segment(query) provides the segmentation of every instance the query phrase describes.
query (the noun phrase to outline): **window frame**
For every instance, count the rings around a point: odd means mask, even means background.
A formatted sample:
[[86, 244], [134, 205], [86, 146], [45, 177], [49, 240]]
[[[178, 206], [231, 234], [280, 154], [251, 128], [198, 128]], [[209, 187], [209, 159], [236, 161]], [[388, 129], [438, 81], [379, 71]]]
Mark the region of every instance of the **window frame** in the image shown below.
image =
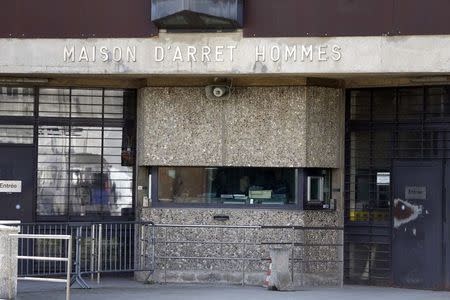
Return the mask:
[[[33, 90], [34, 108], [33, 116], [0, 116], [0, 125], [33, 125], [33, 143], [23, 145], [35, 148], [33, 157], [34, 165], [33, 171], [34, 175], [33, 208], [32, 214], [34, 221], [41, 222], [96, 221], [127, 221], [134, 220], [136, 213], [136, 178], [137, 174], [136, 159], [136, 152], [137, 145], [136, 141], [137, 135], [137, 93], [135, 89], [127, 89], [98, 87], [94, 86], [84, 87], [78, 87], [66, 86], [62, 87], [56, 86], [38, 86], [16, 85], [8, 85], [8, 87], [17, 88], [28, 88]], [[130, 114], [123, 111], [123, 118], [105, 118], [105, 98], [111, 98], [112, 96], [105, 96], [105, 91], [118, 90], [129, 92], [130, 96], [123, 96], [124, 102], [133, 100], [134, 106], [132, 111], [133, 115], [132, 119], [135, 138], [135, 143], [132, 151], [135, 157], [134, 164], [131, 166], [133, 169], [131, 188], [132, 193], [131, 214], [119, 216], [104, 215], [104, 214], [78, 216], [69, 214], [70, 209], [63, 215], [38, 215], [37, 210], [38, 186], [38, 170], [39, 126], [77, 126], [100, 127], [104, 130], [109, 127], [123, 127], [126, 123], [126, 119]], [[57, 116], [39, 116], [40, 92], [41, 89], [56, 89], [81, 90], [102, 90], [102, 118], [71, 117]], [[0, 147], [12, 145], [8, 143], [0, 143]], [[11, 144], [14, 145], [21, 145], [23, 144]]]
[[[295, 197], [296, 204], [218, 204], [196, 203], [164, 203], [159, 200], [158, 182], [159, 180], [159, 167], [168, 167], [166, 166], [152, 166], [154, 167], [149, 167], [147, 177], [152, 181], [147, 184], [149, 185], [150, 203], [150, 207], [157, 208], [199, 208], [222, 209], [230, 208], [231, 209], [278, 210], [295, 210], [299, 211], [308, 210], [313, 210], [334, 211], [334, 209], [330, 209], [308, 205], [306, 196], [307, 190], [307, 175], [309, 170], [329, 170], [330, 178], [330, 195], [332, 190], [332, 180], [331, 176], [332, 170], [331, 168], [293, 168], [296, 173], [297, 180], [295, 184], [297, 191]], [[188, 168], [193, 166], [175, 166], [178, 167], [184, 167]]]

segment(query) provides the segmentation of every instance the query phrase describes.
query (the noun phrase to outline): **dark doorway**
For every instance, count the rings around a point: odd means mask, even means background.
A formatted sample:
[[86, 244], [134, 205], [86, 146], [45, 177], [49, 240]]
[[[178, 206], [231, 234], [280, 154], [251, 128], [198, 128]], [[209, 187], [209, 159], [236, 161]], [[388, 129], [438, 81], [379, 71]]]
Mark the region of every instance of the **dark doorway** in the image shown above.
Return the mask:
[[393, 238], [392, 242], [393, 260], [393, 274], [394, 284], [403, 287], [408, 287], [434, 289], [443, 287], [443, 261], [442, 210], [443, 172], [443, 160], [429, 160], [425, 161], [411, 160], [395, 160], [393, 164], [393, 206], [392, 210], [393, 220]]
[[3, 185], [10, 188], [10, 192], [0, 192], [0, 200], [1, 204], [0, 215], [0, 220], [19, 220], [23, 222], [33, 222], [33, 207], [35, 188], [35, 182], [34, 177], [36, 172], [35, 168], [34, 157], [35, 147], [28, 145], [5, 145], [0, 147], [0, 181]]

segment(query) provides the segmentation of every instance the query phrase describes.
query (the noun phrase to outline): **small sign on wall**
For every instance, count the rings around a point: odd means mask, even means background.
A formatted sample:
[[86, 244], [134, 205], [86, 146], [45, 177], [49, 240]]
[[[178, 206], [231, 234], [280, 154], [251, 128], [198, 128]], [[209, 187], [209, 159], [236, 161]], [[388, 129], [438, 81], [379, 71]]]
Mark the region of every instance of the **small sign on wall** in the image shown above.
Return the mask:
[[4, 180], [0, 180], [0, 193], [21, 193], [22, 191], [22, 181]]
[[405, 200], [426, 200], [426, 187], [422, 186], [406, 186], [405, 189]]

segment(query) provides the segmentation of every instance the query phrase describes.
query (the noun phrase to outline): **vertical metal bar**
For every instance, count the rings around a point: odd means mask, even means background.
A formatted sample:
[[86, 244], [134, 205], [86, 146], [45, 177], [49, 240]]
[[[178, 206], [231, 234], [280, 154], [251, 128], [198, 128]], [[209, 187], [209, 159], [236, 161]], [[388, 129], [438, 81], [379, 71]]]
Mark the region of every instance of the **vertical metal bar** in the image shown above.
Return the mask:
[[293, 232], [292, 236], [291, 247], [291, 280], [293, 284], [294, 282], [294, 271], [295, 263], [294, 256], [295, 238], [295, 227], [292, 227]]
[[[23, 249], [24, 247], [24, 245], [23, 245], [25, 241], [23, 239], [19, 239], [20, 247], [20, 251], [19, 255], [23, 255], [24, 256], [29, 254], [25, 254]], [[24, 273], [23, 270], [23, 260], [20, 260], [19, 266], [20, 268], [19, 275], [22, 275]], [[20, 232], [23, 233], [23, 226], [21, 226], [21, 228]]]
[[156, 234], [155, 226], [154, 224], [150, 225], [152, 226], [152, 270], [150, 271], [154, 271], [156, 269], [155, 252], [156, 237], [155, 232]]
[[114, 257], [114, 268], [115, 270], [119, 269], [117, 267], [118, 256], [117, 258], [118, 237], [118, 234], [117, 223], [115, 223], [115, 235], [114, 246], [115, 244], [114, 250], [115, 248]]
[[[88, 262], [87, 257], [88, 259], [88, 251], [87, 247], [88, 247], [87, 243], [88, 237], [88, 233], [87, 228], [89, 227], [84, 226], [80, 228], [82, 234], [81, 235], [83, 238], [83, 231], [84, 233], [84, 258], [83, 262], [84, 266], [83, 271], [87, 271], [88, 270], [87, 266]], [[82, 243], [83, 239], [79, 242]], [[81, 257], [81, 254], [80, 255]]]
[[119, 267], [122, 271], [123, 270], [127, 268], [122, 265], [122, 235], [122, 223], [120, 223], [119, 228]]
[[132, 246], [136, 245], [136, 239], [134, 235], [134, 231], [132, 230], [133, 224], [129, 224], [129, 229], [128, 227], [129, 235], [128, 252], [129, 257], [128, 259], [130, 267], [132, 267], [134, 266], [133, 259], [132, 250]]
[[[41, 246], [40, 248], [41, 245], [38, 242], [38, 240], [33, 240], [36, 241], [38, 249], [37, 250], [40, 255], [41, 252], [41, 248], [40, 250]], [[37, 262], [37, 274], [40, 274], [40, 264], [37, 260], [36, 264]], [[38, 233], [41, 234], [41, 225], [38, 225]]]
[[[27, 243], [27, 255], [29, 255], [33, 256], [34, 254], [33, 246], [33, 242], [31, 239], [31, 244], [29, 240]], [[26, 261], [27, 274], [32, 274], [33, 272], [29, 269], [33, 269], [33, 265], [30, 266], [30, 262], [31, 261], [27, 260]], [[35, 226], [33, 225], [29, 225], [31, 226], [27, 226], [27, 234], [31, 233], [30, 232], [30, 227], [32, 228]]]
[[[63, 254], [63, 243], [62, 241], [59, 245], [59, 252], [62, 258]], [[63, 270], [63, 263], [61, 262], [59, 262], [59, 267], [58, 269], [62, 274]], [[59, 225], [59, 234], [63, 234], [62, 231], [62, 225]], [[67, 269], [66, 270], [67, 272]]]
[[[54, 256], [57, 256], [62, 257], [62, 254], [57, 251], [58, 244], [60, 244], [64, 242], [63, 240], [54, 240], [53, 248], [54, 252]], [[56, 272], [60, 272], [59, 271], [57, 267], [58, 263], [57, 262], [53, 262], [52, 265], [53, 266], [52, 271], [56, 273]], [[53, 235], [57, 235], [57, 226], [55, 225], [53, 225]]]
[[66, 284], [66, 300], [70, 300], [70, 293], [71, 277], [72, 257], [72, 237], [70, 237], [67, 241], [67, 259], [68, 257], [67, 264]]
[[76, 230], [76, 263], [75, 261], [76, 269], [76, 276], [80, 276], [81, 260], [80, 262], [81, 256], [81, 227], [77, 227]]
[[99, 224], [98, 227], [98, 237], [97, 235], [98, 241], [97, 266], [97, 284], [100, 284], [100, 279], [102, 267], [101, 265], [102, 261], [102, 224]]
[[242, 261], [241, 259], [242, 267], [242, 284], [244, 287], [245, 283], [245, 273], [246, 257], [245, 252], [246, 254], [246, 232], [245, 228], [242, 228], [243, 232], [243, 244]]
[[[340, 287], [342, 288], [344, 283], [344, 279], [343, 281], [344, 275], [344, 265], [343, 267], [344, 259], [344, 251], [343, 246], [338, 246], [338, 259], [340, 267], [340, 272], [341, 277]], [[339, 230], [338, 232], [339, 236], [339, 243], [340, 245], [344, 245], [344, 232], [343, 230]]]
[[165, 255], [164, 264], [164, 283], [167, 284], [167, 276], [168, 258], [168, 240], [167, 231], [167, 227], [165, 227], [165, 232], [164, 236], [165, 240], [165, 251], [164, 257]]
[[144, 248], [144, 234], [143, 225], [141, 224], [139, 225], [138, 226], [139, 230], [140, 238], [139, 244], [140, 250], [139, 267], [138, 265], [137, 268], [142, 269], [143, 268], [144, 256], [145, 255]]
[[109, 232], [107, 236], [106, 236], [108, 244], [109, 244], [109, 251], [107, 260], [109, 261], [108, 268], [109, 266], [108, 270], [111, 270], [112, 268], [112, 234], [112, 224], [109, 224]]
[[91, 280], [94, 280], [94, 273], [95, 255], [95, 240], [96, 230], [96, 226], [97, 225], [93, 224], [91, 226], [91, 243], [90, 241], [91, 246], [90, 263]]
[[123, 230], [124, 234], [124, 263], [126, 268], [131, 268], [131, 266], [129, 264], [127, 257], [127, 245], [129, 244], [130, 240], [129, 240], [127, 232], [128, 232], [128, 228], [126, 227], [130, 226], [128, 224], [124, 224], [125, 229]]

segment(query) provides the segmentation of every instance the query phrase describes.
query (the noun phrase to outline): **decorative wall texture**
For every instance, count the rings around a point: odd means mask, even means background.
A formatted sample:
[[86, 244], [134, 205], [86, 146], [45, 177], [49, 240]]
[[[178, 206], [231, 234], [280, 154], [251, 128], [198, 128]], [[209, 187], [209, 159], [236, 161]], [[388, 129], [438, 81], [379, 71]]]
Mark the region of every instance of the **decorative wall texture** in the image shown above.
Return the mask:
[[340, 125], [344, 117], [343, 112], [344, 99], [342, 90], [338, 89], [318, 87], [254, 87], [236, 88], [230, 98], [207, 100], [203, 87], [193, 88], [144, 88], [139, 91], [138, 100], [138, 134], [139, 164], [145, 166], [242, 166], [265, 167], [316, 167], [339, 168], [342, 134]]
[[[319, 227], [312, 230], [303, 230], [288, 228], [218, 228], [214, 227], [204, 228], [182, 227], [156, 227], [155, 272], [152, 278], [157, 282], [193, 282], [226, 283], [259, 285], [263, 283], [269, 263], [269, 243], [286, 243], [290, 248], [293, 243], [294, 270], [292, 274], [295, 286], [337, 286], [342, 284], [343, 252], [342, 239], [342, 230], [321, 229], [321, 227], [342, 227], [342, 216], [341, 212], [307, 211], [225, 209], [170, 209], [144, 208], [141, 212], [141, 220], [151, 220], [158, 224], [215, 225], [237, 226], [250, 225], [273, 226], [300, 226]], [[215, 221], [213, 216], [218, 214], [230, 216], [230, 220], [225, 222]], [[146, 274], [138, 274], [139, 279], [144, 280]]]

